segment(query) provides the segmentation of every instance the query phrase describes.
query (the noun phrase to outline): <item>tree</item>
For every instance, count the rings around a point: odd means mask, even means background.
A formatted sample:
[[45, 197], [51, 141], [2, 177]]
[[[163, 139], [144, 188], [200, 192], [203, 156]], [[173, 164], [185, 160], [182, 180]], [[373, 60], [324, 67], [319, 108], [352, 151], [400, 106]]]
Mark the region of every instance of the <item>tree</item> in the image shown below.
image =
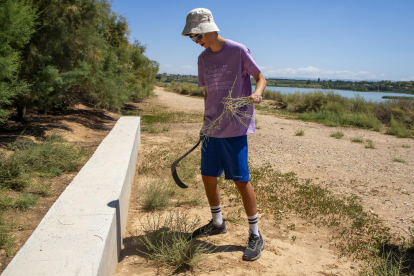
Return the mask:
[[12, 105], [14, 99], [28, 89], [27, 85], [22, 81], [17, 78], [17, 73], [20, 66], [21, 55], [21, 51], [28, 42], [32, 33], [34, 32], [35, 9], [27, 1], [5, 0], [0, 0], [0, 123], [4, 123], [9, 117], [11, 112], [7, 109]]
[[[143, 98], [151, 92], [155, 83], [155, 76], [158, 71], [158, 63], [147, 58], [144, 54], [146, 47], [138, 42], [131, 44], [128, 39], [129, 33], [127, 19], [113, 12], [108, 0], [28, 0], [39, 12], [35, 18], [33, 8], [24, 1], [1, 0], [0, 24], [0, 68], [0, 117], [5, 104], [14, 105], [19, 111], [19, 118], [23, 120], [25, 107], [46, 111], [51, 108], [65, 109], [68, 105], [81, 101], [86, 101], [96, 106], [118, 111], [127, 100]], [[20, 3], [26, 4], [27, 8], [7, 8]], [[9, 15], [9, 10], [20, 13], [21, 17]], [[13, 42], [13, 38], [19, 38], [22, 43]], [[12, 31], [19, 32], [17, 37]], [[36, 24], [36, 32], [32, 31]]]

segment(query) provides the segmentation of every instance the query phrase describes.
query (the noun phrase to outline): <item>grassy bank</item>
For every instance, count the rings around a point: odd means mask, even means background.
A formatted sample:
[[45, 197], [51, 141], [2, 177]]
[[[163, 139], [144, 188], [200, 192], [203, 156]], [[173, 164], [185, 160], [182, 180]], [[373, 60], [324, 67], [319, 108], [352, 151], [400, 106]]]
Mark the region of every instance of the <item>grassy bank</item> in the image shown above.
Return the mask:
[[24, 211], [36, 205], [38, 197], [45, 197], [51, 194], [50, 185], [47, 180], [63, 173], [77, 171], [80, 166], [84, 164], [89, 156], [88, 152], [84, 150], [66, 142], [63, 138], [57, 135], [51, 135], [44, 138], [31, 139], [23, 137], [19, 138], [8, 146], [7, 151], [0, 152], [0, 248], [5, 250], [7, 256], [11, 256], [15, 253], [14, 246], [14, 237], [13, 233], [16, 229], [13, 216], [9, 214], [15, 210]]
[[[377, 131], [381, 131], [385, 125], [385, 133], [402, 138], [412, 138], [414, 134], [414, 102], [401, 99], [395, 99], [381, 103], [367, 102], [361, 97], [357, 97], [350, 99], [343, 97], [332, 92], [325, 92], [317, 91], [309, 93], [305, 93], [283, 94], [279, 92], [273, 92], [269, 90], [265, 90], [263, 94], [263, 99], [271, 101], [267, 104], [256, 106], [258, 110], [265, 110], [270, 112], [281, 111], [287, 111], [290, 116], [305, 121], [311, 121], [321, 123], [328, 126], [352, 126]], [[184, 83], [176, 83], [174, 82], [169, 85], [162, 85], [167, 91], [171, 91], [182, 94], [194, 96], [203, 96], [203, 89], [199, 88], [196, 84]]]

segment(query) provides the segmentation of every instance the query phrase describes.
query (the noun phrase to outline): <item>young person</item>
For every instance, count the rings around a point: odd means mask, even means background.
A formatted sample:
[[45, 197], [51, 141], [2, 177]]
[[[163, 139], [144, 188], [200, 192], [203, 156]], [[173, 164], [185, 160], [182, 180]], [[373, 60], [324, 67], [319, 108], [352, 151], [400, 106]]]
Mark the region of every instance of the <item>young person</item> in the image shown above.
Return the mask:
[[[203, 147], [201, 155], [201, 172], [213, 219], [209, 223], [193, 232], [192, 237], [208, 236], [226, 233], [227, 229], [221, 212], [219, 188], [216, 180], [224, 171], [226, 179], [233, 180], [241, 194], [249, 225], [249, 240], [242, 259], [250, 261], [258, 259], [265, 245], [264, 241], [258, 229], [257, 207], [255, 194], [249, 179], [247, 134], [255, 133], [254, 104], [259, 104], [262, 100], [261, 96], [266, 85], [266, 81], [248, 48], [241, 44], [221, 37], [210, 10], [203, 8], [197, 8], [188, 13], [185, 27], [181, 35], [189, 36], [191, 40], [205, 48], [198, 58], [198, 87], [205, 87], [204, 103], [205, 102], [203, 134], [207, 136], [203, 141]], [[239, 108], [236, 113], [229, 113], [225, 105], [230, 101], [237, 100], [246, 96], [252, 104], [248, 103]], [[257, 83], [253, 94], [249, 76], [253, 76]]]

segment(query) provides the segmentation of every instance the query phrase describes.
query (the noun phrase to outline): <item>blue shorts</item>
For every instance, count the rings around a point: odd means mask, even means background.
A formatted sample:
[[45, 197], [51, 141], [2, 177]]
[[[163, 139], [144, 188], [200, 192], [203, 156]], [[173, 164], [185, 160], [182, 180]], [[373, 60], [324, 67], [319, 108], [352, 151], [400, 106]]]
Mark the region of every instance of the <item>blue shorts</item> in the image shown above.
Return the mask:
[[227, 138], [221, 138], [205, 137], [202, 144], [201, 155], [201, 174], [205, 176], [220, 177], [224, 171], [225, 175], [225, 179], [229, 179], [235, 181], [249, 181], [248, 154], [247, 135], [243, 135], [243, 136]]

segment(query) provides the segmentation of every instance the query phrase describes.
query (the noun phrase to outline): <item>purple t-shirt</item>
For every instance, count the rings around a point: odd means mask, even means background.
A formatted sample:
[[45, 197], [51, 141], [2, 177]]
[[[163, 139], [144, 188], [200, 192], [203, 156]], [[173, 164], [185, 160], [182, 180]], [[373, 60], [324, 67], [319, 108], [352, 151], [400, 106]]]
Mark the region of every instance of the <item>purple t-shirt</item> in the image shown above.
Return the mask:
[[220, 138], [235, 137], [244, 135], [255, 132], [254, 108], [252, 103], [237, 110], [236, 117], [233, 113], [225, 112], [224, 103], [229, 96], [232, 86], [231, 98], [247, 97], [252, 94], [250, 76], [259, 74], [261, 71], [247, 47], [239, 43], [226, 39], [223, 47], [219, 52], [213, 53], [209, 48], [204, 50], [199, 56], [198, 61], [198, 87], [206, 86], [208, 94], [205, 109], [205, 125], [204, 134], [213, 137]]

